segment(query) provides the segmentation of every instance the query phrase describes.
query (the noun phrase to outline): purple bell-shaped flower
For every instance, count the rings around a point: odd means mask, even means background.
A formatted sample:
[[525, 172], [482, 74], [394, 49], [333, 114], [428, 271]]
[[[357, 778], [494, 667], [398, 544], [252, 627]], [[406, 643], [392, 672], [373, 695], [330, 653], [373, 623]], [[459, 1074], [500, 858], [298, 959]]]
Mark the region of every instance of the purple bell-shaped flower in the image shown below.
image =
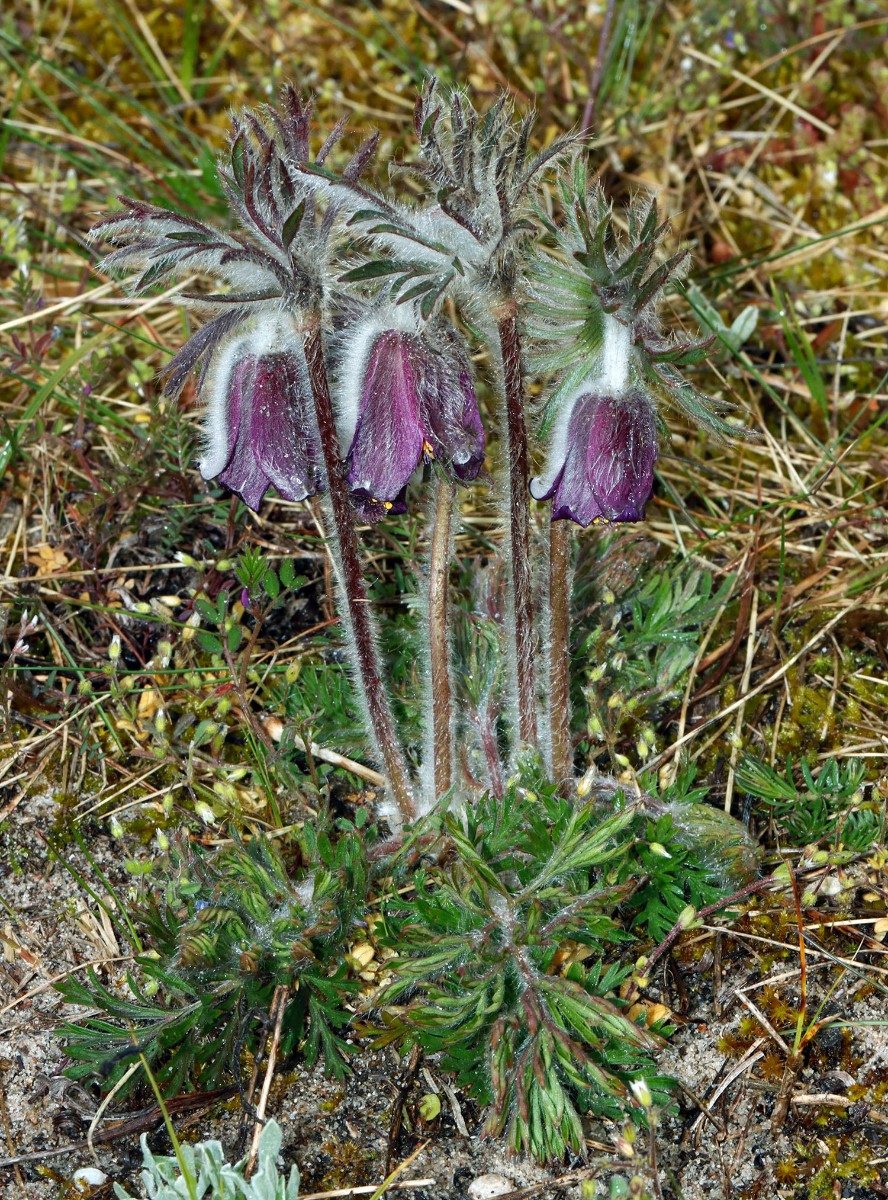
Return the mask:
[[652, 491], [654, 466], [658, 457], [657, 421], [653, 405], [644, 392], [637, 389], [614, 395], [584, 392], [573, 401], [569, 415], [551, 449], [548, 469], [545, 474], [531, 481], [531, 493], [537, 501], [553, 498], [552, 519], [569, 519], [584, 527], [592, 523], [632, 522], [641, 520]]
[[415, 332], [390, 327], [366, 339], [350, 365], [359, 387], [356, 422], [346, 460], [348, 482], [357, 510], [368, 520], [375, 521], [389, 513], [406, 512], [406, 486], [421, 460], [438, 461], [460, 481], [474, 480], [480, 472], [485, 452], [485, 436], [466, 354], [453, 335], [446, 335], [441, 349], [432, 348]]
[[295, 502], [323, 490], [323, 473], [309, 385], [303, 361], [297, 352], [283, 348], [256, 352], [260, 348], [247, 337], [222, 350], [210, 370], [206, 449], [199, 466], [204, 479], [214, 478], [242, 497], [243, 501], [256, 512], [269, 486], [274, 486], [282, 497]]

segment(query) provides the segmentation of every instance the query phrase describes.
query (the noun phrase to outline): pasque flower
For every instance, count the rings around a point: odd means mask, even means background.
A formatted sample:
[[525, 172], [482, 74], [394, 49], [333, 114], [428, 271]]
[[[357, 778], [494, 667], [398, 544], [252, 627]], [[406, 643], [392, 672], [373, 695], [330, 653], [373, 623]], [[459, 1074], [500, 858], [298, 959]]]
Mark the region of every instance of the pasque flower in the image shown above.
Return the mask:
[[[121, 196], [122, 209], [99, 222], [91, 232], [116, 248], [103, 262], [106, 269], [139, 269], [137, 292], [179, 278], [210, 277], [221, 287], [179, 293], [178, 301], [197, 311], [205, 321], [165, 367], [165, 395], [175, 400], [195, 367], [200, 368], [196, 395], [206, 409], [205, 450], [199, 465], [205, 479], [217, 477], [256, 509], [270, 484], [288, 499], [300, 499], [319, 491], [324, 475], [303, 344], [306, 328], [317, 328], [331, 256], [332, 210], [307, 191], [301, 168], [310, 162], [310, 107], [288, 86], [284, 87], [279, 110], [268, 108], [234, 117], [229, 154], [219, 163], [218, 178], [241, 229], [218, 229], [187, 215]], [[375, 136], [360, 145], [344, 171], [355, 182], [377, 144]], [[326, 140], [312, 162], [319, 168], [344, 131], [340, 124]]]
[[531, 481], [531, 492], [538, 501], [553, 498], [552, 520], [570, 519], [584, 527], [597, 522], [629, 522], [641, 520], [653, 487], [653, 472], [658, 453], [656, 416], [651, 402], [643, 392], [636, 390], [614, 395], [584, 392], [573, 402], [563, 435], [553, 445], [547, 474]]
[[250, 508], [257, 511], [268, 488], [272, 484], [283, 498], [299, 501], [322, 490], [321, 458], [308, 379], [301, 352], [294, 347], [284, 348], [255, 335], [247, 336], [222, 349], [212, 364], [206, 384], [208, 396], [205, 451], [199, 464], [204, 479], [214, 478], [239, 495]]
[[[531, 298], [527, 307], [536, 348], [534, 364], [539, 371], [559, 377], [543, 411], [539, 428], [546, 435], [563, 420], [564, 411], [582, 395], [617, 396], [638, 389], [657, 406], [664, 404], [719, 437], [742, 434], [733, 418], [731, 402], [701, 393], [680, 368], [696, 366], [706, 358], [714, 338], [695, 341], [664, 330], [659, 311], [665, 293], [686, 271], [690, 254], [684, 249], [659, 262], [660, 249], [669, 227], [668, 220], [659, 224], [657, 203], [640, 198], [625, 212], [626, 234], [618, 234], [610, 203], [600, 188], [589, 183], [586, 160], [578, 155], [557, 181], [564, 214], [562, 224], [543, 221], [559, 255], [539, 251], [531, 264]], [[630, 420], [625, 432], [629, 438], [638, 425]]]
[[[527, 746], [536, 746], [532, 573], [529, 560], [528, 455], [521, 339], [515, 295], [528, 245], [538, 226], [536, 191], [542, 171], [574, 142], [574, 136], [553, 140], [536, 155], [530, 153], [533, 113], [517, 119], [504, 93], [482, 115], [459, 88], [444, 93], [434, 77], [428, 79], [413, 114], [420, 155], [407, 169], [420, 181], [420, 194], [407, 203], [350, 180], [346, 173], [313, 172], [316, 187], [331, 193], [336, 203], [350, 213], [350, 223], [381, 257], [360, 264], [342, 277], [344, 281], [383, 280], [382, 293], [393, 304], [415, 303], [423, 320], [433, 319], [452, 300], [471, 324], [493, 340], [492, 370], [505, 424], [505, 487], [500, 491], [510, 534], [502, 543], [514, 584], [510, 637], [516, 727]], [[360, 498], [364, 481], [377, 488], [379, 472], [367, 468], [362, 481], [357, 447], [352, 460], [352, 477]], [[404, 478], [382, 503], [402, 507]], [[451, 461], [469, 478], [466, 463], [481, 461], [476, 447], [463, 464], [456, 454]], [[476, 427], [473, 402], [464, 404], [465, 426]]]
[[485, 437], [466, 353], [452, 331], [438, 331], [439, 346], [433, 346], [415, 330], [396, 328], [374, 328], [358, 334], [343, 371], [343, 407], [350, 417], [343, 432], [350, 445], [346, 459], [348, 481], [356, 507], [368, 520], [378, 520], [387, 513], [406, 512], [405, 491], [410, 478], [422, 459], [438, 462], [461, 482], [476, 479], [484, 459]]
[[653, 488], [653, 473], [658, 454], [657, 419], [654, 405], [645, 391], [632, 382], [634, 355], [629, 328], [615, 317], [604, 315], [601, 352], [594, 371], [577, 388], [576, 393], [565, 402], [552, 439], [546, 471], [531, 481], [530, 492], [537, 500], [553, 499], [552, 519], [570, 519], [584, 527], [596, 523], [641, 521]]

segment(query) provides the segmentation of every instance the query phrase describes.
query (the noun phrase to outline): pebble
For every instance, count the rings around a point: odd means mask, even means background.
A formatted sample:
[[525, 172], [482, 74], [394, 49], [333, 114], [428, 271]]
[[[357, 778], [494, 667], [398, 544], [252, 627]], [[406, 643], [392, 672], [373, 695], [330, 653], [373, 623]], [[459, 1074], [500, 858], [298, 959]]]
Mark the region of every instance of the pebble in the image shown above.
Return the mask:
[[485, 1174], [474, 1179], [469, 1186], [467, 1194], [469, 1200], [485, 1200], [504, 1195], [513, 1190], [514, 1186], [511, 1180], [499, 1174]]
[[83, 1167], [75, 1171], [72, 1176], [72, 1182], [83, 1192], [103, 1185], [107, 1181], [108, 1177], [105, 1173], [98, 1169], [93, 1167]]

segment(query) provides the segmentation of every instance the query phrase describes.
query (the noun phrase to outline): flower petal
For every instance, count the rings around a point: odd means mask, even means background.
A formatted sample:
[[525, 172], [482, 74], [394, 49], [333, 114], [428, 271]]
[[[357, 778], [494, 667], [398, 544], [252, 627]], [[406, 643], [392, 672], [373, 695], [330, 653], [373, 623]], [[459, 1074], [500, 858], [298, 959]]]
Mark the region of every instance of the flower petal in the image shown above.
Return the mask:
[[364, 489], [355, 489], [351, 494], [354, 506], [359, 515], [369, 523], [375, 523], [386, 517], [406, 513], [407, 509], [406, 498], [406, 484], [392, 501], [382, 501], [371, 496]]
[[359, 500], [368, 519], [376, 519], [403, 503], [404, 489], [422, 457], [424, 436], [420, 421], [418, 393], [419, 375], [423, 364], [419, 352], [425, 353], [417, 339], [398, 330], [387, 330], [377, 338], [369, 355], [361, 391], [359, 415], [347, 460], [347, 475], [350, 488]]
[[257, 463], [280, 494], [288, 500], [299, 501], [322, 490], [322, 478], [319, 466], [319, 448], [317, 435], [309, 406], [308, 383], [295, 354], [283, 352], [265, 355], [257, 361], [253, 375], [250, 417], [250, 436]]
[[236, 364], [232, 370], [228, 386], [228, 438], [229, 456], [224, 470], [217, 476], [218, 482], [238, 494], [251, 509], [257, 511], [271, 481], [254, 456], [250, 431], [249, 408], [256, 363], [255, 357], [247, 357]]
[[652, 404], [644, 393], [637, 391], [621, 396], [583, 394], [575, 401], [568, 424], [564, 462], [547, 495], [554, 495], [552, 519], [570, 519], [584, 527], [597, 520], [609, 522], [634, 522], [642, 519], [653, 488], [653, 473], [658, 454], [656, 418]]
[[436, 370], [427, 372], [421, 396], [422, 422], [436, 456], [451, 466], [454, 473], [462, 481], [474, 480], [480, 472], [484, 460], [486, 440], [467, 356], [458, 351], [452, 358], [441, 356]]
[[291, 351], [243, 356], [231, 368], [227, 383], [226, 412], [228, 456], [223, 470], [215, 472], [220, 483], [239, 494], [248, 506], [257, 511], [269, 486], [273, 484], [285, 499], [300, 500], [322, 489], [323, 479], [320, 469], [318, 437], [309, 407], [307, 382], [298, 357]]

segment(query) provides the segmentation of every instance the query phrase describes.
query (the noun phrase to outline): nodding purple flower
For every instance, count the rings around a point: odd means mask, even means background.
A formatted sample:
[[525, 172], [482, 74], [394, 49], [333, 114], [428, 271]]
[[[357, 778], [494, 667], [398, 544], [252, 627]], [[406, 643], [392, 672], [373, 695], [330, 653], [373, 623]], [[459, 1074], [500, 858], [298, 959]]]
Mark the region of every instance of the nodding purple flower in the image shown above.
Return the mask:
[[431, 347], [416, 332], [390, 327], [372, 335], [362, 335], [348, 365], [350, 378], [359, 380], [354, 428], [346, 460], [348, 481], [356, 508], [369, 521], [406, 511], [406, 486], [421, 460], [436, 461], [459, 480], [467, 482], [477, 478], [484, 460], [485, 439], [468, 360], [455, 334], [445, 333], [441, 349]]
[[553, 498], [552, 519], [569, 519], [585, 527], [592, 523], [632, 522], [641, 520], [653, 487], [653, 470], [658, 457], [657, 424], [653, 404], [641, 390], [633, 390], [622, 394], [610, 395], [585, 392], [575, 400], [550, 453], [550, 461], [547, 473], [531, 481], [531, 493], [538, 500]]
[[255, 512], [271, 484], [287, 500], [298, 501], [322, 491], [323, 481], [320, 452], [307, 373], [302, 358], [295, 350], [268, 346], [265, 340], [247, 335], [221, 350], [209, 367], [208, 378], [207, 446], [199, 465], [204, 479], [214, 478], [240, 496]]
[[[307, 183], [310, 166], [318, 170], [344, 133], [344, 122], [337, 125], [311, 159], [311, 106], [286, 84], [278, 110], [268, 107], [234, 116], [227, 162], [219, 162], [218, 179], [241, 231], [217, 229], [186, 214], [157, 207], [142, 200], [120, 197], [122, 208], [93, 226], [92, 235], [114, 248], [104, 261], [109, 270], [139, 269], [136, 291], [199, 275], [212, 277], [220, 287], [179, 293], [179, 302], [200, 312], [203, 322], [166, 366], [165, 396], [177, 399], [193, 369], [200, 366], [198, 392], [208, 403], [207, 441], [200, 466], [205, 479], [217, 477], [256, 509], [271, 483], [288, 499], [301, 499], [318, 491], [323, 477], [303, 350], [306, 314], [316, 319], [332, 264], [331, 236], [335, 226], [335, 206], [319, 200]], [[353, 186], [370, 161], [378, 140], [377, 133], [358, 146], [342, 175]]]

